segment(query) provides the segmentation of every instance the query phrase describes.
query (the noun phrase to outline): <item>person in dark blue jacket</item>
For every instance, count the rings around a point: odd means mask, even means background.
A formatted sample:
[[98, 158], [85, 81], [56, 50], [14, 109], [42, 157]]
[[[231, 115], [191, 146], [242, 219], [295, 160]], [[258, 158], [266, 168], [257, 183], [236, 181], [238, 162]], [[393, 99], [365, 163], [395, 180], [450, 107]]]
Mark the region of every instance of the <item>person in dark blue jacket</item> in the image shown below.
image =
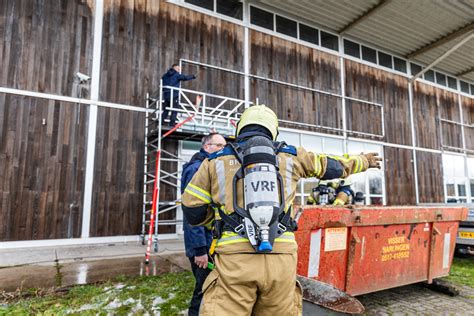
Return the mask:
[[[189, 259], [191, 264], [193, 274], [196, 280], [195, 287], [188, 312], [189, 316], [199, 315], [199, 310], [202, 297], [202, 286], [210, 271], [207, 267], [208, 263], [208, 253], [212, 240], [212, 232], [203, 226], [192, 227], [184, 217], [183, 222], [184, 236], [186, 255]], [[199, 152], [193, 155], [190, 161], [183, 166], [181, 182], [181, 192], [182, 194], [194, 175], [198, 170], [201, 164], [210, 154], [218, 151], [224, 148], [226, 144], [224, 137], [217, 133], [212, 133], [202, 138], [202, 147]]]
[[[162, 76], [162, 82], [163, 86], [166, 86], [179, 88], [181, 81], [186, 81], [195, 79], [197, 77], [194, 75], [182, 75], [180, 67], [178, 64], [173, 64], [171, 68]], [[162, 125], [164, 125], [165, 118], [167, 119], [169, 111], [167, 108], [171, 106], [171, 102], [173, 104], [173, 108], [178, 108], [179, 90], [173, 90], [173, 95], [171, 99], [171, 88], [163, 88], [163, 101], [164, 99], [162, 118]], [[169, 123], [170, 126], [174, 126], [176, 123], [177, 111], [171, 111], [171, 117]]]

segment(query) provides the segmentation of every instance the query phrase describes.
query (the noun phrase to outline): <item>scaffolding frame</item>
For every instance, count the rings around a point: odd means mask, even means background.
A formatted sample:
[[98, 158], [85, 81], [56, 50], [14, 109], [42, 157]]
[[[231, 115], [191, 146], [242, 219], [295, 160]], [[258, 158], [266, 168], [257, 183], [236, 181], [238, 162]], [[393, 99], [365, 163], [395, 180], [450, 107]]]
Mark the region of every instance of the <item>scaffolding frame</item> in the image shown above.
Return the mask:
[[[165, 86], [161, 81], [157, 98], [147, 94], [146, 101], [144, 157], [142, 224], [141, 238], [142, 244], [147, 243], [146, 262], [148, 262], [152, 246], [154, 251], [158, 252], [158, 234], [160, 225], [177, 225], [183, 222], [177, 219], [159, 220], [159, 215], [173, 210], [177, 210], [181, 202], [178, 198], [169, 201], [160, 199], [160, 185], [166, 184], [179, 191], [180, 179], [178, 163], [183, 161], [176, 155], [163, 148], [163, 139], [172, 137], [177, 140], [194, 139], [205, 135], [212, 131], [218, 132], [227, 137], [235, 134], [235, 124], [246, 107], [251, 104], [242, 100], [188, 89]], [[167, 128], [163, 126], [162, 112], [166, 109], [171, 114], [174, 110], [177, 114], [177, 124], [173, 127]], [[163, 89], [170, 89], [170, 105], [164, 108], [165, 101], [163, 95]], [[161, 162], [175, 162], [177, 167], [172, 170], [166, 170]], [[174, 97], [178, 97], [178, 103], [173, 102]]]

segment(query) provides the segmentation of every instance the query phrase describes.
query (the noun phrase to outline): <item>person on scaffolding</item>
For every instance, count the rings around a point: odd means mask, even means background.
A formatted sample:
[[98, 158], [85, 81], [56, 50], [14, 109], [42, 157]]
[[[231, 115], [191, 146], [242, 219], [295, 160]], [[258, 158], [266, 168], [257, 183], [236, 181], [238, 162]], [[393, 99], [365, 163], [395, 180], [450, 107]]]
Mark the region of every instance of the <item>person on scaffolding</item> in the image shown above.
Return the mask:
[[[162, 126], [165, 126], [165, 121], [168, 117], [169, 109], [170, 107], [178, 109], [179, 92], [180, 82], [187, 81], [195, 79], [197, 77], [194, 75], [185, 75], [181, 74], [181, 67], [177, 64], [173, 64], [169, 70], [162, 76], [162, 85], [166, 88], [163, 88], [163, 101]], [[171, 110], [171, 116], [169, 122], [169, 126], [175, 126], [177, 117], [177, 111]], [[167, 87], [173, 87], [178, 89], [172, 89]], [[171, 94], [171, 90], [173, 90], [173, 94]]]
[[[202, 298], [202, 286], [205, 280], [211, 271], [208, 267], [208, 254], [212, 239], [212, 231], [205, 227], [200, 226], [192, 227], [184, 217], [183, 222], [184, 238], [186, 255], [190, 261], [193, 274], [195, 278], [195, 287], [188, 311], [188, 316], [195, 316], [199, 315], [199, 310]], [[201, 150], [193, 155], [190, 161], [183, 166], [181, 181], [181, 194], [183, 194], [186, 187], [194, 175], [198, 170], [202, 162], [209, 157], [209, 155], [224, 148], [226, 144], [225, 138], [217, 132], [211, 132], [210, 134], [203, 137]]]
[[372, 167], [379, 168], [381, 159], [374, 153], [340, 157], [311, 152], [276, 141], [278, 133], [278, 120], [276, 114], [269, 108], [263, 105], [256, 105], [244, 110], [236, 129], [236, 140], [204, 160], [199, 169], [187, 186], [182, 197], [182, 209], [185, 217], [191, 225], [209, 225], [214, 221], [215, 238], [210, 249], [211, 254], [215, 251], [214, 260], [215, 266], [203, 284], [203, 299], [200, 311], [201, 315], [302, 315], [302, 292], [296, 280], [297, 246], [293, 232], [297, 227], [292, 206], [299, 178], [315, 177], [323, 180], [347, 177], [352, 174], [362, 172]]

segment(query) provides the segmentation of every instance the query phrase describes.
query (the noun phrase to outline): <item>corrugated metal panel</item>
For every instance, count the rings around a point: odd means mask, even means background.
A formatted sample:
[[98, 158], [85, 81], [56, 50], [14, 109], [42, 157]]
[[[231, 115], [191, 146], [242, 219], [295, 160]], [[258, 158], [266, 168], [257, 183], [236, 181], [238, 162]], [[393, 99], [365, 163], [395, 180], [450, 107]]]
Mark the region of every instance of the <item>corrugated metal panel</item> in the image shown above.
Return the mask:
[[[349, 30], [346, 35], [362, 42], [398, 55], [405, 56], [469, 24], [474, 22], [474, 0], [455, 1], [435, 0], [392, 0], [382, 8]], [[329, 30], [338, 31], [377, 4], [379, 0], [334, 1], [312, 0], [296, 0], [292, 1], [278, 0], [260, 0], [259, 2], [286, 12], [297, 17], [301, 17]], [[471, 40], [439, 64], [435, 68], [453, 75], [461, 72], [473, 66], [474, 52], [474, 40]], [[455, 44], [459, 39], [451, 41], [417, 56], [412, 60], [425, 64], [429, 64]], [[470, 73], [463, 77], [474, 81], [474, 74]]]
[[379, 0], [354, 0], [350, 1], [346, 0], [340, 1], [312, 0], [297, 0], [293, 1], [281, 0], [261, 0], [256, 2], [264, 3], [269, 6], [274, 7], [298, 17], [301, 17], [323, 27], [328, 30], [336, 32], [344, 26], [352, 21], [356, 17], [362, 14], [373, 6], [377, 4]]

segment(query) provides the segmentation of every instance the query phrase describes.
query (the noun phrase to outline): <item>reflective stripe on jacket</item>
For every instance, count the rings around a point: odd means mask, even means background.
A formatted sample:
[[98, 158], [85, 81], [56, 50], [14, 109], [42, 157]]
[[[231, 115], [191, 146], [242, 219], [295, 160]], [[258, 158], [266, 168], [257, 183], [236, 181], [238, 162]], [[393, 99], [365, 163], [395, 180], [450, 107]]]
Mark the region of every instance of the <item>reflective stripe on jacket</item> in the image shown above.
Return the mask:
[[[190, 208], [200, 207], [212, 203], [230, 213], [233, 213], [233, 190], [232, 185], [234, 174], [240, 169], [240, 164], [234, 155], [225, 155], [209, 160], [205, 160], [186, 188], [182, 198], [183, 205]], [[364, 155], [342, 157], [328, 156], [307, 151], [299, 147], [295, 155], [285, 152], [278, 153], [279, 169], [283, 181], [286, 209], [292, 204], [295, 196], [298, 179], [312, 177], [323, 178], [326, 173], [331, 173], [328, 167], [328, 161], [332, 160], [331, 165], [334, 166], [334, 161], [338, 161], [337, 166], [342, 173], [342, 177], [346, 177], [353, 173], [364, 171], [368, 168], [368, 162]], [[255, 252], [247, 240], [240, 241], [238, 237], [225, 241], [222, 237], [215, 251], [220, 253], [239, 252]], [[293, 235], [291, 242], [287, 237], [294, 234], [290, 233], [275, 241], [272, 253], [281, 253], [295, 252], [297, 248]], [[237, 197], [239, 206], [243, 207], [243, 194], [242, 181], [237, 181]], [[209, 206], [206, 218], [201, 224], [203, 225], [212, 221], [216, 214]], [[230, 235], [226, 233], [226, 237], [235, 235]]]

